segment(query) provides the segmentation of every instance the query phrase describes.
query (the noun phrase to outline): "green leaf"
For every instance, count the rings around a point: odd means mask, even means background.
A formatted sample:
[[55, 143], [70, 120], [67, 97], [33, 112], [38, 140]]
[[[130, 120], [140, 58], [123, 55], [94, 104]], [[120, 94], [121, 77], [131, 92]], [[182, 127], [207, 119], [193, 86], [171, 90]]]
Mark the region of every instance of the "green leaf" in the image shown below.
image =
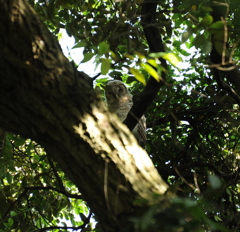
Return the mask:
[[11, 217], [13, 217], [17, 215], [18, 214], [14, 211], [11, 211], [10, 213]]
[[207, 26], [211, 25], [213, 21], [213, 17], [211, 15], [207, 15], [202, 19], [201, 23], [203, 26]]
[[68, 0], [59, 0], [60, 5], [65, 9], [71, 9], [72, 7], [71, 2], [70, 4]]
[[193, 43], [196, 48], [200, 48], [201, 50], [201, 47], [204, 40], [205, 42], [205, 38], [206, 39], [204, 35], [197, 35], [194, 41], [194, 43]]
[[209, 29], [216, 30], [220, 30], [224, 28], [224, 23], [221, 21], [218, 21], [214, 22], [211, 26], [210, 24]]
[[45, 159], [46, 159], [47, 156], [45, 155], [41, 156], [40, 155], [39, 161], [41, 161]]
[[8, 136], [6, 136], [5, 143], [3, 150], [3, 155], [5, 158], [6, 159], [12, 159], [13, 153], [12, 154], [13, 150], [13, 147], [10, 140]]
[[222, 54], [223, 50], [224, 43], [219, 41], [215, 41], [214, 44], [214, 46], [216, 50], [219, 54]]
[[165, 52], [159, 52], [155, 53], [151, 53], [150, 52], [149, 57], [155, 58], [159, 58], [166, 54]]
[[81, 41], [79, 42], [72, 47], [72, 49], [83, 47], [84, 47], [88, 44], [87, 43], [86, 41]]
[[148, 61], [147, 59], [147, 63], [148, 63], [154, 67], [157, 68], [158, 66], [157, 62], [155, 62], [157, 61], [153, 59], [149, 59]]
[[166, 53], [161, 57], [164, 59], [170, 62], [172, 65], [177, 66], [179, 64], [180, 60], [180, 58], [174, 54], [172, 53]]
[[103, 41], [104, 42], [101, 42], [98, 46], [98, 54], [101, 55], [106, 54], [109, 50], [109, 44]]
[[220, 178], [218, 176], [214, 175], [208, 175], [208, 179], [212, 188], [214, 189], [218, 189], [222, 186], [222, 182]]
[[6, 165], [2, 164], [0, 168], [0, 177], [6, 174], [7, 170], [7, 169]]
[[134, 68], [131, 68], [129, 69], [131, 73], [135, 76], [136, 79], [144, 85], [146, 85], [146, 83], [144, 75], [138, 70]]
[[214, 217], [215, 221], [223, 221], [219, 216], [215, 215]]
[[111, 63], [109, 59], [102, 58], [101, 61], [101, 73], [102, 75], [106, 75], [108, 72], [111, 66]]
[[145, 59], [145, 57], [142, 53], [138, 52], [135, 52], [135, 53], [138, 57], [140, 60]]
[[6, 177], [9, 184], [13, 183], [12, 182], [13, 177], [12, 176], [8, 171], [6, 174]]
[[183, 32], [182, 37], [181, 41], [182, 39], [182, 43], [184, 43], [189, 39], [192, 34], [192, 28], [188, 28], [187, 31]]
[[11, 218], [8, 218], [8, 223], [7, 223], [10, 228], [13, 224], [14, 222], [15, 221]]
[[26, 153], [29, 157], [31, 154], [31, 149], [32, 151], [34, 147], [33, 146], [32, 141], [31, 141], [28, 146], [25, 152], [26, 152]]
[[92, 59], [92, 57], [96, 54], [92, 53], [85, 53], [84, 56], [83, 60], [80, 62], [83, 63], [87, 62]]
[[168, 61], [175, 66], [179, 65], [178, 64], [181, 60], [180, 58], [173, 53], [157, 52], [159, 53], [150, 53], [149, 56], [153, 58], [158, 58], [162, 57], [164, 59]]
[[[115, 78], [116, 78], [122, 75], [122, 72], [118, 71], [113, 71], [109, 73], [109, 76]], [[107, 79], [108, 81], [108, 78]]]
[[24, 139], [18, 136], [15, 136], [14, 141], [15, 146], [17, 147], [21, 146], [25, 143], [26, 139]]
[[140, 64], [147, 73], [148, 73], [159, 82], [160, 82], [161, 78], [155, 69], [148, 64], [142, 64], [144, 63]]
[[12, 171], [16, 171], [14, 163], [14, 160], [12, 159], [10, 159], [6, 161], [8, 163], [6, 163], [9, 170]]
[[213, 38], [216, 40], [220, 41], [224, 41], [224, 34], [225, 36], [224, 30], [219, 30], [221, 31], [217, 31], [216, 34], [215, 32]]
[[205, 40], [202, 45], [201, 49], [203, 53], [207, 55], [208, 54], [211, 52], [212, 48], [212, 42], [209, 40]]
[[232, 196], [232, 193], [231, 192], [227, 187], [226, 192], [229, 196]]
[[113, 51], [109, 51], [113, 60], [116, 61], [118, 61], [118, 57], [117, 56]]
[[195, 47], [201, 49], [201, 51], [205, 54], [209, 54], [211, 52], [212, 48], [212, 42], [208, 39], [204, 36], [206, 35], [201, 34], [203, 35], [197, 35], [197, 36], [194, 41], [194, 43], [193, 43]]
[[123, 56], [131, 60], [134, 60], [134, 56], [129, 54], [125, 53]]
[[32, 162], [31, 167], [33, 170], [37, 168], [38, 164], [37, 163], [33, 163]]

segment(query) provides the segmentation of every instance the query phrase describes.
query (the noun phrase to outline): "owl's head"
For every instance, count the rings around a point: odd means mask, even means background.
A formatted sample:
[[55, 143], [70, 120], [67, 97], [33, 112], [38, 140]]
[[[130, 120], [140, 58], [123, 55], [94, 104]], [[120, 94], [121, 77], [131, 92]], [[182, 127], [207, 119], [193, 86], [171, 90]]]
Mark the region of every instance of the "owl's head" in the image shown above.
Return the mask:
[[121, 101], [121, 99], [126, 97], [126, 95], [131, 95], [128, 90], [127, 88], [122, 82], [118, 80], [113, 80], [115, 81], [109, 81], [107, 85], [105, 87], [105, 95], [108, 102], [112, 101], [113, 99], [117, 100], [116, 99]]
[[123, 121], [125, 120], [132, 106], [133, 106], [132, 95], [128, 90], [126, 86], [120, 81], [116, 80], [112, 81], [110, 81], [105, 87], [105, 94], [107, 102], [108, 107], [110, 111], [111, 112], [116, 113], [120, 120]]

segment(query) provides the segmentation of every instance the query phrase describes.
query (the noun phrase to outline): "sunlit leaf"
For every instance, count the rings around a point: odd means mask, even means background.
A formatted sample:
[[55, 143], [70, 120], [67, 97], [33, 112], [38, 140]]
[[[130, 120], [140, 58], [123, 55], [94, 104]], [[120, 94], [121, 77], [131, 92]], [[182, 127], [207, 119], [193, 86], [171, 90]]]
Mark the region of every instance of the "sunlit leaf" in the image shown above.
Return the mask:
[[146, 63], [148, 63], [154, 67], [157, 68], [159, 66], [156, 61], [155, 59], [150, 59], [146, 61], [148, 62]]
[[104, 42], [101, 42], [98, 46], [98, 54], [101, 55], [106, 54], [109, 50], [109, 44], [103, 41]]
[[224, 28], [224, 23], [221, 21], [218, 21], [214, 22], [211, 26], [210, 24], [209, 29], [218, 30], [220, 30]]
[[159, 58], [166, 54], [165, 52], [160, 52], [156, 53], [151, 53], [150, 52], [149, 57], [155, 58]]
[[117, 57], [116, 53], [115, 53], [112, 51], [110, 51], [111, 57], [112, 57], [114, 61], [118, 61], [118, 57]]
[[167, 53], [163, 55], [162, 58], [165, 59], [175, 66], [177, 66], [181, 60], [179, 57], [172, 53]]
[[111, 63], [109, 59], [102, 58], [101, 61], [101, 73], [102, 75], [106, 75], [108, 72], [111, 66]]
[[145, 57], [142, 53], [138, 52], [135, 52], [135, 53], [139, 58], [140, 60], [145, 59]]
[[201, 23], [203, 26], [207, 26], [211, 25], [213, 21], [213, 17], [211, 15], [207, 15], [202, 19]]
[[131, 60], [134, 60], [134, 56], [126, 53], [125, 55], [124, 53], [124, 57], [125, 57]]
[[147, 73], [148, 73], [159, 82], [160, 82], [161, 79], [159, 75], [155, 69], [148, 64], [146, 64], [142, 63], [141, 65]]
[[138, 70], [134, 68], [131, 68], [129, 69], [131, 73], [135, 76], [136, 79], [144, 85], [146, 85], [146, 83], [144, 75]]

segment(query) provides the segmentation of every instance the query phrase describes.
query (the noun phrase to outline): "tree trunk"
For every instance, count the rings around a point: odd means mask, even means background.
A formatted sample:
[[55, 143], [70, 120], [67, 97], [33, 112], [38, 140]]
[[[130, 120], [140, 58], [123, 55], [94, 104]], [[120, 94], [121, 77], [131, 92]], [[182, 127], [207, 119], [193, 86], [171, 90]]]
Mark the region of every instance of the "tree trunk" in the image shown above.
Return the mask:
[[102, 228], [106, 231], [120, 231], [122, 225], [126, 226], [129, 222], [128, 218], [134, 216], [134, 211], [136, 199], [145, 199], [150, 205], [154, 200], [156, 194], [163, 194], [167, 188], [166, 183], [162, 180], [145, 151], [138, 146], [134, 137], [127, 128], [119, 121], [115, 115], [110, 114], [100, 96], [96, 94], [90, 84], [90, 79], [83, 73], [78, 72], [74, 67], [63, 55], [60, 47], [56, 39], [39, 19], [36, 14], [24, 0], [14, 0], [10, 1], [0, 0], [0, 12], [1, 16], [0, 37], [0, 127], [22, 136], [31, 138], [40, 143], [55, 160], [70, 179], [74, 182], [97, 217]]
[[0, 156], [1, 158], [2, 154], [5, 142], [6, 131], [1, 128], [0, 129]]

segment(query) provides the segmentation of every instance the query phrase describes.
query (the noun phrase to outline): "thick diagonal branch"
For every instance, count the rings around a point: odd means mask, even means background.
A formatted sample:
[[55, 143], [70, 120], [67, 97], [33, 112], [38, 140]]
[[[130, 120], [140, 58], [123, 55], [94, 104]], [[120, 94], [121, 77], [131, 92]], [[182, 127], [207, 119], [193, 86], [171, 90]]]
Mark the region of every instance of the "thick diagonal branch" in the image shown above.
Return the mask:
[[[137, 123], [137, 122], [146, 111], [149, 106], [150, 106], [157, 95], [160, 89], [165, 83], [165, 74], [163, 71], [162, 75], [162, 79], [159, 83], [151, 76], [145, 88], [138, 97], [136, 100], [134, 97], [134, 104], [127, 118], [124, 122], [128, 127], [131, 131]], [[164, 52], [164, 48], [163, 44], [158, 27], [157, 26], [156, 15], [157, 1], [145, 0], [143, 4], [141, 13], [142, 17], [141, 19], [143, 28], [149, 47], [149, 52]], [[166, 60], [160, 59], [162, 65], [166, 70], [167, 68]]]

